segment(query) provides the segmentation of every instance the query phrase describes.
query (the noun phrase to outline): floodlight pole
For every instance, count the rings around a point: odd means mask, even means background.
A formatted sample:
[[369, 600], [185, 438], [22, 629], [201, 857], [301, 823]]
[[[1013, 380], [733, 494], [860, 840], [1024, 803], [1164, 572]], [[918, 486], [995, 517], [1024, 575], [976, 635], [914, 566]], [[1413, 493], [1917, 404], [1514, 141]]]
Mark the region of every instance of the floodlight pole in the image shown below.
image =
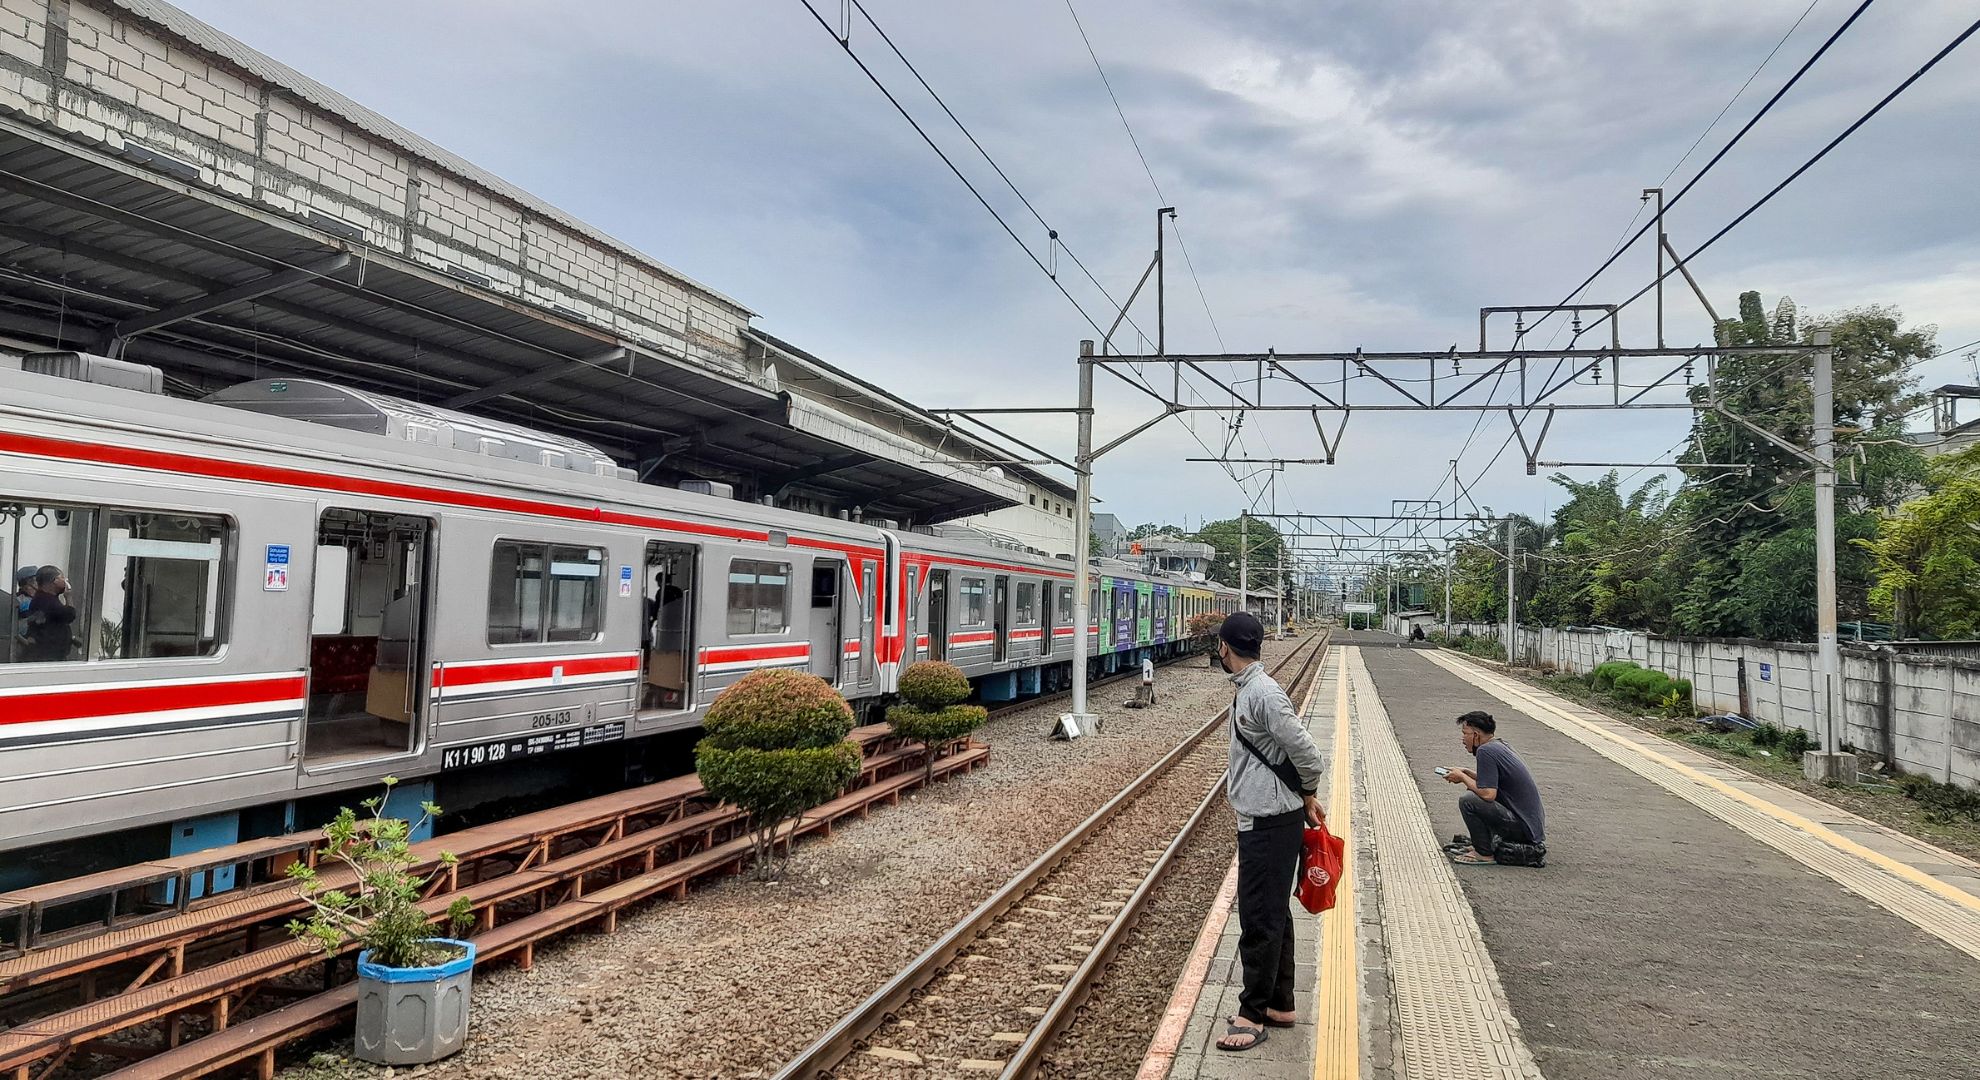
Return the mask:
[[1239, 552], [1240, 556], [1239, 590], [1240, 598], [1238, 611], [1247, 611], [1249, 602], [1248, 591], [1248, 529], [1249, 511], [1241, 509], [1240, 520]]

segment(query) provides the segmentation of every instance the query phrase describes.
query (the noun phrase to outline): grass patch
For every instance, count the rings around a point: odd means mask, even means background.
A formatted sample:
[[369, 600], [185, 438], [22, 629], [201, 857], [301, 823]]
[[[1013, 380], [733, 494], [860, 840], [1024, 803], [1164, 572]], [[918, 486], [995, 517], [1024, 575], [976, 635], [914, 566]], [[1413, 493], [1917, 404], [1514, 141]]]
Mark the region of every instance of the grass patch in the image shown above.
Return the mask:
[[1506, 653], [1501, 643], [1495, 640], [1475, 636], [1467, 632], [1449, 638], [1441, 631], [1430, 631], [1425, 638], [1435, 644], [1474, 656], [1503, 663], [1506, 659]]

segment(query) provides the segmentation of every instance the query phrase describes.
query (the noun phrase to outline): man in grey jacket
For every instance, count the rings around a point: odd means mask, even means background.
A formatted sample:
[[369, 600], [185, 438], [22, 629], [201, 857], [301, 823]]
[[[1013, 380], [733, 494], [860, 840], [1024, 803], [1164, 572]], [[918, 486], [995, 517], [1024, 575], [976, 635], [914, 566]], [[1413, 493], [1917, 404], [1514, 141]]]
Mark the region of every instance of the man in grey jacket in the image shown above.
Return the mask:
[[1238, 1014], [1230, 1018], [1218, 1049], [1233, 1051], [1248, 1050], [1266, 1041], [1268, 1027], [1291, 1027], [1296, 1020], [1294, 990], [1297, 955], [1290, 906], [1303, 850], [1303, 825], [1321, 825], [1325, 815], [1315, 794], [1323, 772], [1323, 759], [1284, 690], [1264, 670], [1260, 655], [1264, 629], [1257, 617], [1240, 611], [1226, 618], [1219, 631], [1218, 658], [1237, 688], [1232, 707], [1232, 735], [1226, 784], [1227, 797], [1237, 816], [1239, 945], [1242, 979]]

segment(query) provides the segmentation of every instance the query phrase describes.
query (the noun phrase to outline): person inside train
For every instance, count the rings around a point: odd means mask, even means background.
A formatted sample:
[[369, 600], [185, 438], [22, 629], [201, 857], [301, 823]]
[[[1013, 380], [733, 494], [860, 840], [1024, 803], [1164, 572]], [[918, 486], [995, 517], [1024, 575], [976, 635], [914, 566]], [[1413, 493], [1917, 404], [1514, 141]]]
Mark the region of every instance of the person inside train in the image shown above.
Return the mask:
[[1464, 785], [1468, 791], [1459, 798], [1459, 810], [1469, 835], [1445, 849], [1452, 861], [1461, 865], [1501, 864], [1544, 865], [1544, 812], [1538, 788], [1530, 770], [1508, 745], [1496, 737], [1496, 721], [1489, 713], [1473, 710], [1457, 718], [1462, 744], [1476, 758], [1476, 769], [1452, 768], [1442, 771], [1447, 782]]
[[45, 565], [38, 568], [28, 610], [28, 643], [23, 652], [23, 659], [30, 662], [50, 662], [69, 660], [74, 644], [72, 627], [77, 618], [77, 610], [65, 599], [71, 585], [61, 568], [53, 565]]
[[25, 652], [31, 641], [30, 628], [32, 624], [30, 616], [30, 606], [36, 590], [35, 583], [39, 567], [30, 565], [18, 568], [14, 577], [14, 607], [9, 621], [10, 645], [9, 659], [25, 659]]

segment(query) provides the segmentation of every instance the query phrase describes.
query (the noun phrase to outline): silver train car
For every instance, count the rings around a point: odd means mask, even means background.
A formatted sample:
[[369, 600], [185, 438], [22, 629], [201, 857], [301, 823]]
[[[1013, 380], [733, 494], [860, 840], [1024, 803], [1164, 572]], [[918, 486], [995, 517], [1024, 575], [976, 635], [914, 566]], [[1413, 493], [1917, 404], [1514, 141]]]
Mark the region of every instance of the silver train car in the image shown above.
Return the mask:
[[[993, 702], [1057, 687], [1070, 680], [1073, 567], [1066, 561], [638, 483], [596, 449], [571, 440], [309, 380], [263, 380], [190, 401], [58, 375], [0, 370], [0, 564], [21, 569], [0, 655], [0, 852], [169, 821], [176, 852], [241, 840], [239, 811], [404, 777], [416, 795], [441, 775], [696, 726], [713, 697], [748, 672], [769, 666], [805, 670], [831, 681], [863, 714], [876, 718], [903, 665], [930, 656], [958, 664]], [[1127, 572], [1095, 575], [1094, 671], [1191, 647], [1183, 629], [1191, 613], [1235, 606], [1228, 590]], [[1123, 587], [1143, 600], [1130, 615], [1111, 598]]]

